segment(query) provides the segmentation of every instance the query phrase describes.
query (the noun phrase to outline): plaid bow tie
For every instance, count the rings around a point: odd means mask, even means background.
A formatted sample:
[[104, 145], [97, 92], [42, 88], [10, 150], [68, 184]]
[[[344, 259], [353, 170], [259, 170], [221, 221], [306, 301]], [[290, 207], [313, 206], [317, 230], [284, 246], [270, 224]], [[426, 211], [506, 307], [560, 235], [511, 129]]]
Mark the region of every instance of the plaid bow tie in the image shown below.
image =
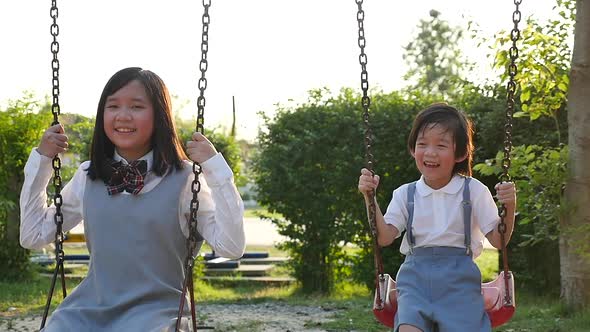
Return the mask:
[[144, 160], [136, 160], [129, 164], [125, 164], [121, 161], [111, 163], [112, 171], [112, 175], [107, 185], [107, 190], [109, 195], [116, 194], [125, 191], [135, 195], [139, 193], [144, 186], [144, 177], [147, 172], [147, 162]]

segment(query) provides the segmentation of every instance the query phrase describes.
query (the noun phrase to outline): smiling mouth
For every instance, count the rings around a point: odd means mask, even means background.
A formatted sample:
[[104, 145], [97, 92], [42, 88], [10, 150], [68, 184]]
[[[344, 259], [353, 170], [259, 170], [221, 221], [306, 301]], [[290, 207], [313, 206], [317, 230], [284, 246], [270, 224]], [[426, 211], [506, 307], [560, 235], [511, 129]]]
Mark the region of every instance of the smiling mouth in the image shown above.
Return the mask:
[[115, 131], [119, 133], [131, 133], [136, 131], [136, 129], [128, 128], [116, 128]]
[[439, 163], [429, 162], [423, 162], [423, 165], [426, 167], [431, 168], [435, 168], [441, 165]]

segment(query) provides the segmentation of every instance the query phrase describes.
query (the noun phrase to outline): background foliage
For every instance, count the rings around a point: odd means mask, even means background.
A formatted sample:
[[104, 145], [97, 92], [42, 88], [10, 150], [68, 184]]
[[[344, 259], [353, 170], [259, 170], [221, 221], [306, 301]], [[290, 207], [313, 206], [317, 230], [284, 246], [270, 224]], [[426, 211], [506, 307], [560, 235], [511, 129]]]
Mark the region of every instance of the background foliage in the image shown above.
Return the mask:
[[51, 121], [49, 107], [44, 107], [30, 94], [25, 94], [20, 100], [10, 101], [6, 109], [0, 110], [0, 188], [4, 188], [0, 192], [0, 266], [0, 280], [26, 279], [31, 276], [32, 268], [29, 262], [29, 252], [21, 247], [19, 241], [19, 214], [18, 201], [21, 187], [24, 180], [23, 169], [32, 147], [36, 146], [45, 128]]

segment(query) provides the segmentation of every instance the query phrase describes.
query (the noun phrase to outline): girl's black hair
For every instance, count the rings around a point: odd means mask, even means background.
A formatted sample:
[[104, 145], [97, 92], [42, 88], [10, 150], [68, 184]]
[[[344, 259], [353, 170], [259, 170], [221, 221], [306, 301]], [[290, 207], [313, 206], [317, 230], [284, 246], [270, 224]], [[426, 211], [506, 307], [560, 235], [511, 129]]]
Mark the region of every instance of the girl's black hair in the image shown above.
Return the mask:
[[419, 136], [424, 130], [433, 126], [439, 125], [452, 133], [455, 145], [455, 158], [467, 157], [463, 161], [456, 163], [453, 169], [453, 174], [461, 174], [467, 176], [472, 176], [472, 164], [474, 148], [473, 139], [474, 132], [472, 123], [464, 113], [445, 103], [436, 103], [419, 112], [414, 121], [408, 140], [408, 147], [411, 152], [414, 152], [416, 142]]
[[153, 165], [152, 170], [156, 175], [161, 176], [171, 167], [181, 169], [183, 165], [183, 160], [188, 160], [177, 135], [172, 115], [170, 95], [166, 86], [160, 77], [151, 71], [136, 67], [129, 67], [119, 71], [112, 76], [106, 84], [101, 95], [97, 109], [94, 132], [90, 152], [90, 165], [87, 171], [91, 180], [100, 179], [107, 182], [110, 178], [110, 161], [114, 155], [115, 147], [104, 131], [104, 113], [107, 98], [132, 81], [139, 81], [144, 87], [147, 95], [153, 106], [154, 116], [154, 129], [151, 139], [151, 146], [153, 153]]

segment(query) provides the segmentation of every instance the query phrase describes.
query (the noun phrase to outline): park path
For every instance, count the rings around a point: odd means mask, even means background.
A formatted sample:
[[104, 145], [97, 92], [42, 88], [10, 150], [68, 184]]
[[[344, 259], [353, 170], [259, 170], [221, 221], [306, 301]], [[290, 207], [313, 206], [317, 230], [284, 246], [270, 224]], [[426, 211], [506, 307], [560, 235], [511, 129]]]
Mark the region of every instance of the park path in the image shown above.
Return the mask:
[[[283, 241], [285, 237], [279, 234], [276, 226], [270, 221], [255, 217], [244, 218], [244, 229], [246, 237], [246, 245], [253, 246], [272, 246], [275, 244]], [[84, 234], [84, 228], [83, 224], [79, 224], [71, 230], [71, 233], [78, 234]]]
[[[213, 304], [202, 306], [197, 305], [197, 310], [200, 316], [206, 315], [206, 319], [199, 324], [210, 327], [214, 327], [216, 331], [228, 332], [233, 331], [270, 332], [300, 331], [311, 332], [323, 332], [322, 325], [326, 322], [333, 320], [339, 309], [326, 307], [295, 305], [273, 302], [253, 304], [231, 304], [227, 305]], [[33, 315], [29, 316], [9, 319], [0, 317], [0, 332], [30, 332], [37, 331], [41, 322], [41, 316]]]

